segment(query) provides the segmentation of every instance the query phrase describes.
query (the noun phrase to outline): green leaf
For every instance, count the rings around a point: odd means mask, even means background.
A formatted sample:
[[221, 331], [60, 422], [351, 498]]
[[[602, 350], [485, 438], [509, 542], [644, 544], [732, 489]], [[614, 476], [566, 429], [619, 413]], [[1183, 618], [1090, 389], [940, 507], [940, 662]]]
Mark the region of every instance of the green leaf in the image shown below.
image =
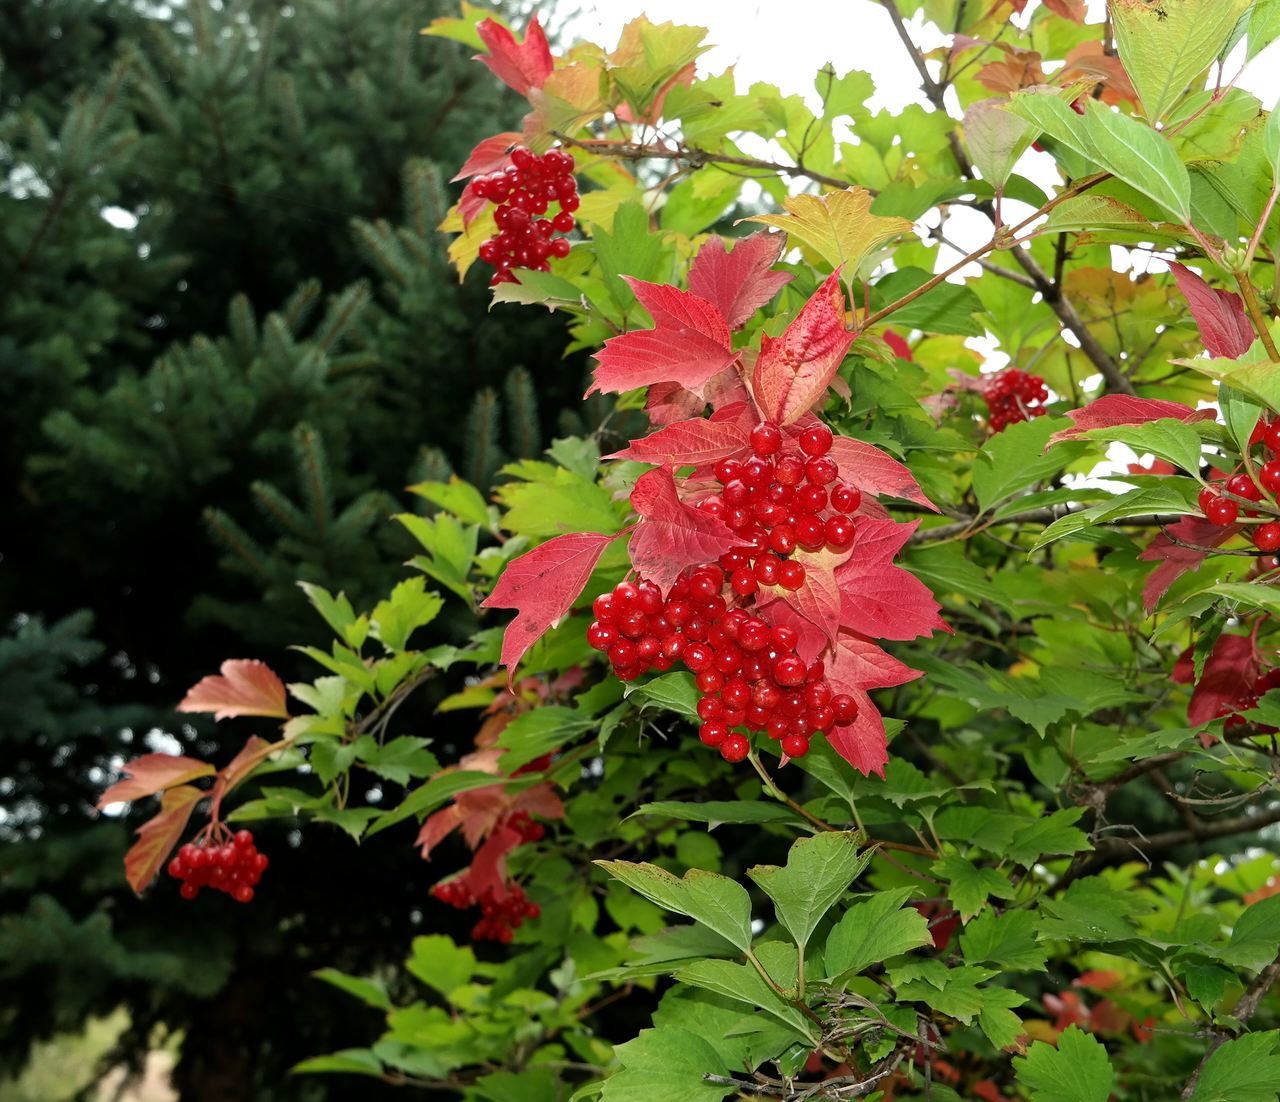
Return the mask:
[[1138, 894], [1118, 891], [1101, 877], [1088, 877], [1073, 882], [1061, 896], [1043, 898], [1040, 905], [1043, 912], [1039, 932], [1041, 938], [1104, 943], [1129, 939], [1138, 935], [1130, 917], [1149, 909], [1149, 904]]
[[[454, 475], [448, 482], [430, 481], [419, 483], [408, 487], [410, 492], [420, 496], [453, 514], [465, 523], [476, 525], [482, 528], [492, 528], [491, 508], [479, 491], [471, 484]], [[501, 284], [499, 289], [519, 285], [513, 284]]]
[[1280, 614], [1280, 593], [1270, 586], [1241, 582], [1222, 582], [1211, 587], [1207, 592], [1234, 602], [1247, 608], [1256, 608], [1275, 614]]
[[660, 278], [668, 265], [662, 235], [651, 232], [648, 213], [639, 202], [633, 200], [617, 207], [610, 230], [598, 226], [593, 229], [592, 242], [607, 291], [621, 311], [636, 310], [635, 296], [622, 276], [627, 275], [650, 281]]
[[381, 1079], [384, 1073], [382, 1063], [374, 1053], [366, 1049], [346, 1049], [332, 1054], [309, 1058], [293, 1066], [292, 1072], [296, 1074], [341, 1073], [364, 1075]]
[[642, 707], [646, 704], [653, 704], [699, 723], [696, 707], [702, 694], [697, 690], [694, 675], [683, 670], [660, 675], [646, 682], [636, 682], [627, 685], [623, 694], [629, 699], [635, 698]]
[[[812, 1025], [798, 1009], [779, 997], [752, 966], [724, 960], [702, 960], [688, 964], [675, 973], [675, 979], [719, 994], [760, 1010], [811, 1039], [816, 1039]], [[772, 978], [785, 989], [795, 986], [796, 948], [788, 944], [790, 976], [782, 975], [777, 960], [770, 971]]]
[[1045, 448], [1049, 438], [1053, 433], [1069, 426], [1068, 422], [1061, 418], [1043, 417], [1010, 426], [987, 441], [975, 459], [972, 469], [973, 488], [980, 506], [984, 511], [1018, 490], [1032, 485], [1056, 474], [1086, 450], [1086, 445], [1069, 442], [1057, 446], [1046, 453]]
[[1248, 1034], [1222, 1045], [1208, 1058], [1189, 1102], [1275, 1102], [1280, 1081], [1280, 1055], [1277, 1051], [1280, 1032], [1270, 1031]]
[[1280, 0], [1257, 0], [1251, 13], [1247, 32], [1248, 36], [1247, 60], [1251, 60], [1259, 53], [1280, 36]]
[[405, 650], [411, 632], [433, 621], [443, 606], [443, 599], [438, 593], [425, 591], [425, 578], [415, 577], [403, 581], [396, 585], [389, 598], [378, 603], [373, 610], [372, 619], [373, 633], [387, 649], [396, 652]]
[[410, 793], [398, 807], [384, 814], [371, 824], [365, 836], [371, 836], [406, 819], [427, 814], [462, 792], [499, 783], [499, 779], [488, 773], [473, 771], [459, 771], [434, 778]]
[[968, 1023], [981, 1013], [986, 1001], [984, 993], [978, 985], [996, 974], [994, 970], [967, 965], [948, 968], [942, 961], [936, 959], [912, 960], [890, 970], [888, 974], [900, 1000], [919, 1001], [942, 1013]]
[[402, 735], [382, 745], [375, 743], [362, 749], [359, 755], [370, 771], [396, 784], [405, 785], [412, 778], [424, 777], [436, 773], [440, 768], [440, 763], [434, 754], [425, 749], [431, 740]]
[[309, 600], [329, 625], [348, 645], [357, 649], [362, 645], [369, 629], [367, 617], [362, 616], [357, 619], [350, 602], [342, 591], [335, 597], [322, 587], [303, 581], [297, 583]]
[[983, 178], [997, 188], [1002, 188], [1018, 161], [1031, 145], [1037, 134], [1032, 124], [1007, 109], [1007, 101], [1002, 99], [987, 99], [973, 104], [966, 111], [963, 122], [964, 141], [973, 162], [979, 170]]
[[1026, 1003], [1026, 997], [1006, 988], [998, 987], [986, 987], [979, 990], [983, 1004], [978, 1016], [979, 1026], [993, 1046], [1000, 1049], [1013, 1045], [1026, 1031], [1020, 1017], [1012, 1012], [1012, 1008]]
[[1235, 922], [1227, 947], [1220, 953], [1220, 959], [1227, 963], [1257, 971], [1263, 968], [1274, 960], [1280, 947], [1280, 896], [1270, 896], [1250, 905]]
[[707, 1073], [726, 1075], [730, 1070], [719, 1054], [709, 1043], [692, 1031], [666, 1028], [641, 1030], [634, 1039], [615, 1047], [614, 1054], [623, 1068], [604, 1081], [600, 1102], [715, 1102], [737, 1092], [735, 1088], [706, 1082], [703, 1076]]
[[867, 867], [874, 851], [861, 848], [866, 840], [859, 832], [828, 832], [797, 840], [791, 847], [785, 867], [759, 865], [747, 870], [747, 874], [773, 901], [779, 922], [790, 933], [802, 952], [817, 924], [836, 901], [849, 890], [853, 880]]
[[567, 744], [593, 727], [594, 722], [572, 709], [561, 705], [550, 705], [532, 709], [519, 715], [504, 728], [498, 738], [497, 745], [507, 750], [502, 759], [503, 770], [511, 771]]
[[1024, 910], [1011, 910], [1000, 915], [988, 910], [968, 924], [960, 934], [959, 941], [966, 963], [989, 963], [1007, 971], [1045, 971], [1047, 953], [1036, 940], [1037, 918], [1033, 912]]
[[447, 996], [454, 990], [469, 981], [476, 971], [476, 959], [470, 946], [458, 946], [449, 937], [442, 935], [426, 935], [414, 938], [411, 944], [411, 955], [406, 962], [405, 968], [420, 981]]
[[351, 976], [332, 968], [324, 968], [311, 973], [314, 977], [332, 985], [355, 997], [367, 1005], [381, 1010], [391, 1010], [392, 1003], [384, 985], [379, 981]]
[[1073, 1025], [1059, 1035], [1056, 1047], [1041, 1041], [1032, 1043], [1025, 1058], [1014, 1060], [1018, 1082], [1029, 1089], [1032, 1102], [1108, 1102], [1114, 1082], [1114, 1074], [1105, 1047], [1097, 1040]]
[[934, 862], [932, 868], [933, 873], [948, 883], [947, 894], [958, 910], [962, 919], [966, 922], [983, 908], [990, 896], [1005, 899], [1012, 899], [1016, 893], [1007, 876], [994, 869], [977, 867], [970, 861], [957, 855], [948, 855]]
[[1125, 69], [1138, 93], [1147, 117], [1153, 123], [1160, 121], [1188, 88], [1218, 57], [1241, 16], [1249, 10], [1251, 0], [1171, 0], [1157, 4], [1134, 3], [1129, 1], [1111, 5], [1117, 48]]
[[743, 823], [800, 822], [800, 816], [782, 804], [745, 801], [716, 801], [698, 802], [660, 801], [643, 804], [633, 812], [631, 816], [651, 816], [676, 819], [691, 822], [706, 822], [712, 827], [724, 823], [739, 824]]
[[519, 282], [505, 282], [494, 288], [490, 308], [501, 303], [512, 303], [520, 305], [542, 305], [552, 312], [558, 308], [576, 312], [583, 311], [584, 294], [575, 284], [557, 275], [523, 268], [518, 277]]
[[933, 944], [926, 917], [913, 907], [901, 906], [913, 891], [909, 887], [880, 892], [847, 908], [828, 936], [822, 953], [828, 980], [840, 985], [869, 967], [918, 947]]
[[1195, 497], [1200, 485], [1193, 479], [1168, 477], [1155, 486], [1139, 487], [1080, 511], [1060, 518], [1042, 531], [1033, 549], [1037, 550], [1059, 539], [1082, 532], [1102, 523], [1139, 516], [1174, 515], [1199, 515], [1200, 509]]
[[1128, 445], [1140, 455], [1149, 452], [1159, 458], [1167, 460], [1188, 473], [1199, 471], [1201, 451], [1201, 439], [1195, 428], [1183, 422], [1172, 419], [1162, 419], [1139, 425], [1117, 426], [1094, 430], [1081, 434], [1087, 438], [1121, 442]]
[[[983, 309], [981, 300], [968, 287], [944, 281], [932, 290], [898, 309], [892, 315], [892, 324], [902, 329], [915, 329], [935, 334], [980, 335], [985, 329], [973, 316]], [[932, 278], [931, 274], [919, 268], [910, 267], [898, 270], [880, 280], [873, 288], [872, 302], [877, 309], [905, 296]]]
[[1043, 855], [1071, 854], [1092, 849], [1088, 837], [1085, 833], [1072, 825], [1084, 815], [1086, 808], [1074, 807], [1061, 810], [1028, 823], [1014, 835], [1005, 852], [1018, 863], [1028, 867]]
[[742, 886], [729, 878], [698, 869], [690, 869], [682, 879], [652, 864], [621, 861], [595, 861], [607, 872], [654, 903], [699, 922], [724, 937], [741, 950], [748, 951], [752, 943], [750, 897]]
[[[1218, 389], [1218, 400], [1229, 436], [1239, 450], [1245, 450], [1262, 411], [1260, 406], [1248, 400], [1246, 396], [1231, 386], [1223, 384]], [[1280, 132], [1276, 136], [1280, 142]]]

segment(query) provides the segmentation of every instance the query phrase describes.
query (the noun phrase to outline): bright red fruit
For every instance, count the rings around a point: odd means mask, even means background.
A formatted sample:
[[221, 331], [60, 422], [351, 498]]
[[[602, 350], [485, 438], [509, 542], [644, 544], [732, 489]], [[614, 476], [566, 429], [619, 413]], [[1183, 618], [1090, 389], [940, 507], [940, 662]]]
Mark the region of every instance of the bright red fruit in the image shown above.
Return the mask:
[[1261, 551], [1270, 553], [1280, 549], [1280, 522], [1271, 521], [1261, 524], [1254, 528], [1251, 534], [1252, 542]]
[[720, 753], [725, 760], [732, 763], [737, 763], [746, 759], [750, 752], [750, 744], [748, 739], [743, 735], [735, 733], [728, 736], [720, 745]]
[[781, 430], [775, 422], [761, 421], [750, 432], [750, 443], [753, 453], [757, 456], [762, 458], [774, 455], [780, 450], [783, 439]]
[[1280, 491], [1280, 459], [1270, 461], [1263, 465], [1259, 471], [1259, 481], [1264, 489], [1274, 495]]

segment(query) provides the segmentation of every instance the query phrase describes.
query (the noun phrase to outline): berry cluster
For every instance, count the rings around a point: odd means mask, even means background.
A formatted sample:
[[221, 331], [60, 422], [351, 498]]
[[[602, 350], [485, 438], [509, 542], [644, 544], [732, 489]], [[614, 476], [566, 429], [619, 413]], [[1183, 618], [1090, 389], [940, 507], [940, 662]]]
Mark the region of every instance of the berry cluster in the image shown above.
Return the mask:
[[[496, 269], [489, 283], [518, 282], [510, 269], [519, 268], [549, 271], [548, 257], [566, 257], [570, 250], [569, 240], [554, 235], [570, 233], [575, 227], [574, 213], [580, 202], [573, 171], [575, 164], [572, 155], [555, 148], [539, 157], [524, 146], [515, 146], [510, 153], [510, 164], [501, 171], [474, 177], [468, 187], [473, 195], [497, 204], [493, 219], [499, 233], [479, 245], [478, 258]], [[560, 210], [551, 218], [543, 218], [552, 202], [558, 204]]]
[[1016, 368], [1005, 368], [989, 377], [982, 394], [988, 406], [988, 423], [992, 433], [998, 433], [1010, 425], [1044, 415], [1048, 411], [1044, 404], [1048, 397], [1048, 389], [1041, 377], [1028, 374]]
[[829, 455], [834, 439], [828, 426], [818, 424], [800, 433], [797, 448], [784, 448], [784, 436], [776, 423], [760, 422], [750, 433], [752, 456], [749, 460], [725, 459], [716, 464], [714, 475], [723, 489], [700, 504], [700, 508], [722, 519], [743, 541], [744, 547], [723, 555], [720, 561], [735, 595], [749, 597], [762, 586], [779, 585], [793, 591], [805, 584], [804, 565], [789, 557], [797, 547], [810, 552], [827, 547], [838, 552], [849, 549], [857, 534], [852, 514], [861, 506], [862, 492], [839, 481], [839, 466]]
[[664, 672], [680, 660], [696, 677], [701, 740], [731, 762], [744, 761], [750, 750], [749, 731], [774, 739], [787, 757], [803, 757], [814, 734], [854, 722], [859, 708], [851, 696], [833, 691], [821, 661], [807, 665], [796, 652], [798, 636], [792, 628], [770, 624], [742, 607], [768, 585], [797, 590], [805, 581], [804, 565], [789, 556], [796, 548], [848, 550], [858, 531], [852, 514], [861, 504], [861, 492], [838, 482], [839, 466], [828, 456], [833, 438], [827, 426], [815, 426], [799, 435], [799, 450], [785, 450], [779, 426], [764, 421], [751, 432], [752, 457], [744, 461], [728, 459], [716, 465], [716, 476], [724, 490], [701, 506], [719, 516], [743, 539], [744, 546], [723, 554], [718, 562], [697, 567], [678, 579], [666, 597], [655, 583], [623, 581], [593, 602], [594, 619], [587, 631], [588, 645], [606, 654], [617, 678], [630, 682], [646, 672]]
[[192, 901], [204, 887], [225, 892], [241, 903], [248, 903], [254, 898], [254, 889], [268, 865], [268, 857], [257, 850], [252, 833], [247, 830], [239, 830], [230, 842], [214, 843], [200, 840], [183, 845], [168, 866], [169, 875], [182, 882], [180, 892], [182, 898]]
[[526, 811], [521, 810], [513, 813], [506, 818], [504, 825], [515, 831], [521, 838], [523, 843], [532, 843], [542, 840], [545, 835], [545, 827], [540, 823], [532, 819]]
[[479, 905], [482, 916], [472, 929], [472, 940], [491, 940], [506, 944], [512, 941], [514, 930], [520, 927], [526, 919], [536, 919], [540, 914], [540, 905], [528, 900], [520, 885], [511, 885], [505, 895], [499, 898], [491, 887], [486, 889], [477, 900], [465, 878], [456, 878], [436, 885], [431, 889], [431, 894], [440, 901], [460, 910]]
[[[1264, 490], [1274, 497], [1280, 493], [1280, 423], [1260, 423], [1250, 443], [1261, 443], [1273, 457], [1262, 463], [1257, 469], [1257, 483], [1245, 470], [1234, 474], [1213, 486], [1207, 486], [1199, 493], [1199, 504], [1202, 512], [1209, 522], [1222, 528], [1235, 524], [1242, 511], [1242, 503], [1262, 501]], [[1268, 555], [1280, 549], [1280, 521], [1268, 520], [1250, 527], [1249, 537], [1258, 550]], [[1244, 517], [1259, 518], [1260, 512], [1243, 504]]]

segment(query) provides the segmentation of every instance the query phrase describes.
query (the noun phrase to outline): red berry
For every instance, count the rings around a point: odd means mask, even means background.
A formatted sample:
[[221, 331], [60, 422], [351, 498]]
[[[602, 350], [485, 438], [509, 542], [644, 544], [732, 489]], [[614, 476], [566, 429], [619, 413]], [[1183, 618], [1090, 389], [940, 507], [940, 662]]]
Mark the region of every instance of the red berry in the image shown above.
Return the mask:
[[792, 525], [783, 523], [772, 529], [769, 538], [770, 547], [780, 555], [788, 555], [795, 549], [797, 542], [796, 530]]
[[749, 596], [758, 590], [759, 584], [755, 575], [750, 568], [742, 567], [733, 572], [730, 579], [730, 585], [734, 592], [740, 596]]
[[825, 523], [825, 534], [827, 542], [836, 550], [845, 550], [852, 545], [856, 537], [856, 525], [852, 518], [844, 515], [837, 514], [828, 517]]
[[783, 438], [781, 430], [777, 424], [769, 421], [762, 421], [753, 427], [750, 433], [750, 445], [754, 454], [760, 458], [771, 456], [778, 452], [782, 444]]
[[772, 555], [764, 555], [757, 559], [753, 567], [754, 575], [760, 585], [766, 585], [770, 586], [778, 584], [781, 576], [781, 562]]
[[839, 473], [838, 465], [826, 455], [810, 459], [806, 465], [806, 478], [809, 483], [816, 486], [825, 486], [835, 481]]
[[186, 900], [192, 900], [196, 898], [200, 890], [199, 886], [190, 882], [184, 882], [180, 888], [180, 896]]
[[793, 628], [779, 625], [771, 628], [770, 634], [771, 640], [780, 650], [793, 650], [799, 643], [799, 633]]
[[1263, 440], [1266, 447], [1274, 453], [1280, 453], [1280, 419], [1269, 424], [1264, 434]]
[[1259, 550], [1270, 553], [1280, 549], [1280, 522], [1270, 521], [1257, 526], [1251, 534], [1252, 541]]
[[714, 658], [714, 651], [704, 643], [694, 642], [685, 646], [682, 657], [686, 666], [694, 673], [704, 670], [710, 666]]
[[781, 740], [781, 748], [784, 754], [791, 758], [803, 757], [809, 750], [809, 738], [801, 734], [791, 734]]
[[1271, 460], [1263, 465], [1259, 472], [1259, 481], [1264, 489], [1273, 494], [1280, 492], [1280, 460]]
[[1223, 498], [1214, 497], [1203, 509], [1206, 518], [1212, 523], [1221, 527], [1227, 526], [1235, 522], [1238, 517], [1239, 507], [1235, 501]]
[[743, 465], [739, 460], [727, 458], [719, 461], [715, 467], [715, 474], [717, 479], [723, 486], [732, 481], [740, 479], [743, 471]]
[[819, 424], [806, 429], [800, 434], [799, 443], [802, 450], [810, 457], [817, 457], [824, 456], [830, 451], [833, 440], [833, 435], [829, 427], [824, 424]]
[[798, 545], [806, 550], [813, 551], [820, 549], [826, 544], [827, 540], [825, 525], [819, 517], [811, 515], [797, 517], [794, 529]]
[[721, 746], [729, 736], [729, 730], [724, 722], [716, 720], [704, 723], [699, 729], [699, 737], [704, 744], [711, 747]]
[[830, 495], [831, 506], [838, 511], [846, 514], [855, 512], [860, 506], [862, 499], [862, 494], [860, 490], [842, 483], [833, 486]]
[[851, 723], [858, 715], [858, 706], [856, 700], [847, 694], [838, 694], [830, 698], [829, 706], [833, 714], [836, 723], [840, 725]]
[[794, 687], [804, 684], [806, 673], [806, 668], [802, 660], [794, 655], [784, 655], [776, 660], [773, 667], [773, 676], [778, 685], [789, 687]]
[[746, 759], [750, 752], [750, 744], [747, 738], [740, 734], [735, 733], [729, 735], [720, 745], [721, 756], [728, 762], [737, 763]]
[[1250, 501], [1259, 501], [1262, 496], [1261, 492], [1246, 473], [1239, 473], [1228, 479], [1226, 483], [1226, 490], [1230, 493]]
[[804, 584], [806, 573], [804, 566], [792, 558], [782, 561], [779, 572], [779, 584], [789, 590], [797, 590]]
[[775, 466], [774, 477], [778, 484], [788, 487], [796, 487], [804, 480], [806, 467], [805, 462], [799, 455], [787, 454], [778, 459]]

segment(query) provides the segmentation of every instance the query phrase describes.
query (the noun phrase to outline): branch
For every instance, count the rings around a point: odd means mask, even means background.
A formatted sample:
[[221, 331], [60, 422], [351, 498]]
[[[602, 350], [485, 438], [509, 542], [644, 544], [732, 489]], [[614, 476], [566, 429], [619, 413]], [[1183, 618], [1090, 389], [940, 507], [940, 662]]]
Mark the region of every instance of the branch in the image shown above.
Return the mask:
[[921, 79], [921, 86], [931, 104], [941, 112], [946, 113], [944, 98], [946, 88], [934, 80], [928, 71], [924, 56], [911, 37], [906, 27], [901, 14], [893, 0], [880, 0], [881, 5], [887, 12], [899, 37], [911, 58]]

